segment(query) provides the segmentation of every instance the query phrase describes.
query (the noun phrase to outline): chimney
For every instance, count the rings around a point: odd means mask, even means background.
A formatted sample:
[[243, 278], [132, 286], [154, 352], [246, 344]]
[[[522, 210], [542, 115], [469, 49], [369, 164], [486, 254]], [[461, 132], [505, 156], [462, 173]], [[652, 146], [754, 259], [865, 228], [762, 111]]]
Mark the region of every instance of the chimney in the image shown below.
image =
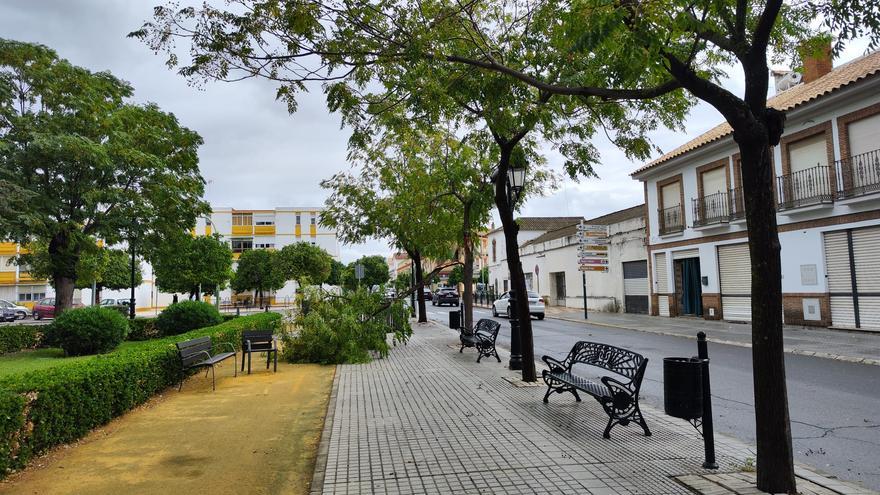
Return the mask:
[[818, 79], [831, 72], [833, 69], [831, 39], [815, 39], [806, 42], [800, 46], [799, 50], [803, 64], [803, 82], [807, 84]]

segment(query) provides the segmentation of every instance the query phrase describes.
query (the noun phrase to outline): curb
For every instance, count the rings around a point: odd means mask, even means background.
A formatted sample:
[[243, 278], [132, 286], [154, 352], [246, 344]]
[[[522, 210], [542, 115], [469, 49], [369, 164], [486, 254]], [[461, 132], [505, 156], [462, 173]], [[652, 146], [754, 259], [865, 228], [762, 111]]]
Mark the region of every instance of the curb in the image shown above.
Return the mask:
[[337, 365], [334, 374], [334, 378], [330, 396], [328, 402], [327, 411], [320, 439], [312, 478], [309, 489], [309, 495], [319, 495], [323, 493], [324, 482], [326, 471], [330, 440], [335, 413], [335, 407], [337, 398], [338, 388], [339, 365]]
[[[859, 358], [850, 356], [828, 353], [812, 351], [808, 351], [792, 348], [784, 348], [784, 352], [790, 354], [807, 356], [852, 363], [880, 366], [880, 360], [869, 358]], [[696, 336], [684, 335], [676, 333], [617, 325], [608, 323], [586, 322], [590, 325], [611, 328], [635, 331], [660, 335], [684, 338], [696, 340]], [[707, 336], [707, 341], [714, 343], [749, 348], [753, 346], [748, 343], [714, 338]], [[584, 320], [575, 319], [566, 317], [547, 314], [546, 318], [578, 323], [585, 323]]]

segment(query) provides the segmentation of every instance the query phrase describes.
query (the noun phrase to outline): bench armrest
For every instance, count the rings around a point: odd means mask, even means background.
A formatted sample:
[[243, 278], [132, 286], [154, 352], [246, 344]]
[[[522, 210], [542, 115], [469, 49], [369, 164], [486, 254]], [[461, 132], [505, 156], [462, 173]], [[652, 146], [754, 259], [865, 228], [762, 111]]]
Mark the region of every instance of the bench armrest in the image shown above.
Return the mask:
[[568, 371], [567, 366], [563, 362], [558, 361], [558, 360], [546, 355], [541, 358], [549, 367], [551, 371]]
[[229, 346], [230, 349], [233, 353], [237, 351], [235, 349], [233, 344], [228, 342], [221, 342], [214, 345], [212, 348], [215, 348], [223, 346]]
[[[206, 350], [202, 350], [192, 355], [199, 355], [204, 354], [206, 360], [211, 358], [211, 354], [207, 351]], [[193, 365], [198, 363], [193, 363], [188, 366], [185, 367], [185, 369], [191, 368]]]
[[632, 394], [633, 393], [632, 386], [632, 382], [626, 383], [609, 376], [600, 377], [602, 382], [612, 393], [616, 389], [622, 389], [627, 391]]

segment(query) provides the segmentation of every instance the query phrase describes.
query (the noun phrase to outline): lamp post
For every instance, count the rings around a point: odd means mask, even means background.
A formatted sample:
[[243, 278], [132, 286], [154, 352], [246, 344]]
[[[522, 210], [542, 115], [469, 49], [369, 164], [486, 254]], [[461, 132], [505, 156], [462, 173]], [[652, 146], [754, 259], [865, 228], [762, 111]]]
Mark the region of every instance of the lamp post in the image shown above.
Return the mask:
[[[523, 363], [522, 358], [522, 346], [520, 332], [520, 325], [518, 317], [516, 294], [515, 289], [511, 288], [508, 306], [512, 310], [510, 311], [511, 345], [511, 355], [508, 367], [512, 370], [522, 370]], [[525, 168], [512, 164], [507, 172], [505, 185], [509, 207], [512, 215], [514, 214], [517, 202], [520, 198], [523, 189], [525, 178]], [[517, 266], [512, 268], [522, 274], [521, 263], [517, 261]]]

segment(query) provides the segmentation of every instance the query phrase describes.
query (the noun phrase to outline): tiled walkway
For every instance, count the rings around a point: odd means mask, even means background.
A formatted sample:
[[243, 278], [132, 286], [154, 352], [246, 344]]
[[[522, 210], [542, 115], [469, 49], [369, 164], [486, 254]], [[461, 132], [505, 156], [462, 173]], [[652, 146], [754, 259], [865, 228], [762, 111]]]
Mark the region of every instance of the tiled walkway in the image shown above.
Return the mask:
[[[601, 436], [607, 417], [596, 402], [587, 397], [579, 404], [568, 394], [552, 396], [548, 405], [542, 402], [544, 387], [515, 387], [502, 378], [514, 374], [493, 359], [477, 364], [474, 350], [466, 349], [464, 355], [449, 346], [456, 341], [456, 334], [434, 325], [416, 327], [416, 334], [407, 346], [396, 346], [389, 357], [366, 365], [340, 366], [337, 373], [335, 402], [323, 434], [328, 437], [322, 493], [527, 493], [656, 494], [691, 493], [672, 476], [702, 473], [702, 441], [687, 422], [671, 419], [652, 409], [644, 411], [654, 436], [644, 437], [638, 425], [616, 426], [609, 441]], [[722, 472], [735, 472], [751, 454], [745, 446], [719, 437], [717, 447]]]

